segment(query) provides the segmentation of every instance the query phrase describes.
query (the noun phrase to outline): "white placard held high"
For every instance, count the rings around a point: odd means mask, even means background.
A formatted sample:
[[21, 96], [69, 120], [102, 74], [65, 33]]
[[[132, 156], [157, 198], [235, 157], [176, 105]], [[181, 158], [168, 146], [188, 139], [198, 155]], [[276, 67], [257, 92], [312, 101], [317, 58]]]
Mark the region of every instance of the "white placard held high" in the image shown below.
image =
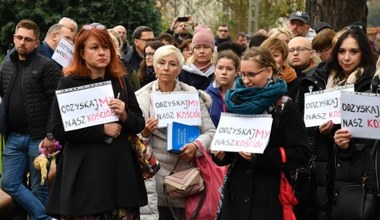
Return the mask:
[[111, 81], [106, 81], [104, 82], [91, 84], [83, 86], [70, 88], [56, 91], [56, 94], [63, 125], [65, 131], [69, 131], [115, 121], [119, 120], [118, 116], [109, 108], [108, 104], [110, 100], [114, 98], [114, 96]]
[[378, 139], [380, 138], [380, 95], [378, 94], [365, 93], [351, 92], [342, 92], [341, 101], [342, 102], [341, 111], [342, 128], [347, 128], [351, 133], [353, 137], [361, 138]]
[[241, 151], [253, 153], [257, 153], [262, 154], [267, 146], [269, 141], [271, 130], [272, 123], [273, 119], [271, 115], [241, 115], [222, 112], [220, 120], [214, 137], [211, 144], [211, 151], [218, 151], [237, 152]]
[[155, 117], [159, 120], [158, 125], [159, 128], [167, 127], [168, 124], [174, 121], [184, 124], [190, 125], [201, 126], [201, 117], [200, 102], [199, 97], [197, 92], [172, 92], [170, 93], [152, 93], [151, 96], [152, 105], [154, 110]]
[[52, 59], [56, 61], [58, 63], [63, 67], [65, 67], [69, 66], [72, 62], [74, 54], [74, 45], [68, 40], [63, 37], [60, 41], [56, 49], [53, 54]]
[[304, 119], [306, 127], [318, 126], [330, 120], [331, 120], [336, 124], [340, 124], [341, 119], [340, 106], [340, 91], [354, 91], [353, 85], [347, 86], [339, 87], [329, 90], [325, 90], [308, 93], [305, 94]]

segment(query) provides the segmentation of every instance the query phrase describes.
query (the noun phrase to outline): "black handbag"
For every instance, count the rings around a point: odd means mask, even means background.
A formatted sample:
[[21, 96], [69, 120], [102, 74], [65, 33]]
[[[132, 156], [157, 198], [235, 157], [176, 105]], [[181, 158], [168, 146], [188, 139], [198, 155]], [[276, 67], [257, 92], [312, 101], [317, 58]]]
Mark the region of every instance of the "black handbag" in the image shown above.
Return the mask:
[[[362, 184], [352, 185], [346, 186], [341, 189], [336, 199], [335, 207], [333, 208], [332, 215], [332, 219], [337, 220], [377, 220], [379, 212], [379, 206], [380, 204], [378, 195], [369, 192], [366, 188], [367, 177], [367, 173], [370, 162], [373, 157], [376, 146], [379, 140], [376, 140], [371, 150], [369, 159], [368, 160], [362, 178]], [[374, 162], [377, 164], [377, 158]], [[376, 180], [378, 189], [378, 180]], [[376, 174], [377, 172], [377, 165], [376, 168]], [[376, 155], [379, 153], [376, 151]]]

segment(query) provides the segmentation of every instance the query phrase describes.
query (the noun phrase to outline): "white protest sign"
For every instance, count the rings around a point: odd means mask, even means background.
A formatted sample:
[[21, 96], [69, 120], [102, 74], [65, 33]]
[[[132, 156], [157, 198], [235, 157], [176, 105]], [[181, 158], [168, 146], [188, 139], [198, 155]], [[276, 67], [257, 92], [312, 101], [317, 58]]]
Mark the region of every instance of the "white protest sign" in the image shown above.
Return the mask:
[[342, 92], [341, 99], [342, 104], [341, 107], [341, 121], [342, 128], [347, 128], [351, 133], [353, 137], [375, 139], [379, 139], [380, 135], [380, 95], [378, 94], [365, 93], [347, 92]]
[[306, 127], [318, 126], [330, 120], [336, 124], [340, 124], [341, 119], [340, 116], [340, 91], [354, 91], [353, 85], [348, 86], [344, 86], [335, 88], [334, 89], [318, 91], [305, 94], [304, 120]]
[[168, 123], [175, 121], [183, 124], [199, 126], [201, 125], [201, 114], [199, 97], [197, 92], [173, 92], [169, 93], [152, 93], [151, 96], [152, 105], [153, 107], [155, 116], [158, 120], [158, 127], [160, 128], [167, 127]]
[[56, 94], [63, 125], [65, 131], [69, 131], [115, 121], [119, 120], [118, 116], [109, 108], [108, 104], [110, 100], [114, 98], [114, 96], [111, 81], [107, 81], [103, 82], [97, 83], [82, 86], [59, 90], [56, 91]]
[[56, 61], [58, 63], [63, 67], [65, 67], [69, 66], [72, 62], [74, 54], [74, 46], [70, 41], [63, 37], [60, 41], [56, 49], [53, 54], [52, 59]]
[[242, 151], [246, 152], [262, 154], [267, 146], [269, 141], [271, 130], [272, 123], [273, 119], [271, 115], [242, 115], [227, 113], [222, 112], [220, 120], [213, 139], [211, 145], [211, 151], [217, 151], [238, 152]]

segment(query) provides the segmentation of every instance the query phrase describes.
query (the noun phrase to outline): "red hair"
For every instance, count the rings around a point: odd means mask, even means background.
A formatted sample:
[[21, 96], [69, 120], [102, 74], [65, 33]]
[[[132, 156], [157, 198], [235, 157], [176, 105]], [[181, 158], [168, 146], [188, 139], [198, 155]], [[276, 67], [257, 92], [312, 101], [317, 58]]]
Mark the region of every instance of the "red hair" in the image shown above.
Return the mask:
[[90, 75], [90, 71], [87, 67], [81, 55], [84, 49], [85, 45], [85, 41], [91, 36], [95, 37], [103, 45], [108, 45], [110, 49], [111, 56], [109, 65], [106, 68], [106, 73], [110, 73], [115, 78], [121, 77], [126, 74], [126, 70], [117, 54], [112, 42], [112, 40], [108, 33], [106, 28], [102, 29], [98, 29], [94, 26], [91, 30], [86, 30], [82, 28], [76, 37], [74, 42], [75, 46], [73, 61], [71, 65], [63, 70], [65, 75], [72, 75], [76, 74], [80, 76], [89, 77]]

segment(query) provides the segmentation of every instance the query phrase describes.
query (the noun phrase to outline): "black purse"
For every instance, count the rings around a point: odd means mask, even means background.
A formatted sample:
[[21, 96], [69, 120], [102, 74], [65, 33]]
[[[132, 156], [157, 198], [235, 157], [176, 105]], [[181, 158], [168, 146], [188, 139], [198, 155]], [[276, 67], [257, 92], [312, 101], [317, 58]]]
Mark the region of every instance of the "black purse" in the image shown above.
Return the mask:
[[[361, 184], [355, 185], [351, 185], [343, 187], [340, 191], [336, 199], [335, 207], [333, 208], [332, 215], [332, 219], [337, 220], [376, 220], [378, 219], [379, 209], [380, 204], [378, 195], [371, 193], [366, 189], [367, 177], [367, 173], [370, 162], [372, 159], [378, 143], [378, 140], [376, 140], [371, 150], [370, 155], [365, 168], [365, 171], [362, 176], [362, 180]], [[376, 173], [377, 175], [377, 158], [375, 161]], [[378, 184], [378, 180], [376, 180], [377, 184], [377, 188], [379, 188]], [[376, 151], [376, 155], [379, 153]]]

